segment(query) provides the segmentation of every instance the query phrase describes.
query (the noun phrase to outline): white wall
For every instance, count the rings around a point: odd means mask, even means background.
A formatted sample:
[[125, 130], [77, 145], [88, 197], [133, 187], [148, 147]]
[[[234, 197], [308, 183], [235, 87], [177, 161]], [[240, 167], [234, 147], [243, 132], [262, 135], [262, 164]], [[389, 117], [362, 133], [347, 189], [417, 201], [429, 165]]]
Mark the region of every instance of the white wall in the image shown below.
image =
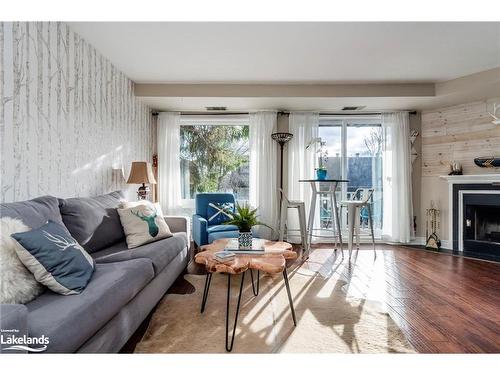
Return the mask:
[[0, 106], [1, 183], [0, 202], [8, 202], [22, 200], [48, 194], [63, 197], [96, 195], [124, 187], [131, 198], [137, 186], [126, 186], [121, 170], [128, 176], [131, 160], [151, 160], [155, 136], [152, 130], [150, 109], [134, 97], [134, 84], [91, 46], [76, 34], [64, 23], [41, 22], [33, 23], [11, 23], [0, 23]]

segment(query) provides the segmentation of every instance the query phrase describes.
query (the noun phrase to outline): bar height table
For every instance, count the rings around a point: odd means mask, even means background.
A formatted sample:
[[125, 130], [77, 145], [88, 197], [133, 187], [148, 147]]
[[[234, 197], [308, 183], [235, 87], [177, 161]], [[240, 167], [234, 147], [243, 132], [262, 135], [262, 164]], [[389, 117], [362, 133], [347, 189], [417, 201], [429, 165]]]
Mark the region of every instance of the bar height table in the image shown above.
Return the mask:
[[[350, 180], [340, 179], [327, 179], [323, 180], [315, 179], [302, 179], [298, 182], [305, 183], [310, 183], [312, 193], [311, 198], [310, 209], [307, 228], [308, 238], [308, 246], [310, 247], [313, 235], [316, 204], [317, 197], [323, 194], [330, 196], [330, 203], [332, 207], [332, 215], [333, 213], [332, 221], [335, 221], [339, 239], [340, 248], [343, 252], [343, 244], [337, 202], [336, 193], [339, 183], [346, 183]], [[321, 190], [318, 186], [320, 183], [328, 186], [328, 190]]]

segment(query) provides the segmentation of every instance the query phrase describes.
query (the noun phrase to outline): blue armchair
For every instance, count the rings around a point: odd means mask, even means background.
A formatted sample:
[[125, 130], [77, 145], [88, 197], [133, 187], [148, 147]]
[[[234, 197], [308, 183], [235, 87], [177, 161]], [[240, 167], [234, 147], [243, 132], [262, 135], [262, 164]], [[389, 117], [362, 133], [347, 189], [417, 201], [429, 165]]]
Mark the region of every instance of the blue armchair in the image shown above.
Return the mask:
[[[225, 225], [220, 222], [226, 220], [226, 218], [213, 214], [215, 204], [217, 206], [225, 204], [230, 204], [235, 205], [235, 199], [233, 194], [229, 193], [198, 193], [195, 197], [195, 213], [192, 222], [192, 230], [193, 240], [196, 246], [202, 246], [213, 242], [214, 240], [222, 238], [234, 238], [238, 237], [238, 228], [233, 225]], [[217, 213], [216, 208], [214, 213]]]

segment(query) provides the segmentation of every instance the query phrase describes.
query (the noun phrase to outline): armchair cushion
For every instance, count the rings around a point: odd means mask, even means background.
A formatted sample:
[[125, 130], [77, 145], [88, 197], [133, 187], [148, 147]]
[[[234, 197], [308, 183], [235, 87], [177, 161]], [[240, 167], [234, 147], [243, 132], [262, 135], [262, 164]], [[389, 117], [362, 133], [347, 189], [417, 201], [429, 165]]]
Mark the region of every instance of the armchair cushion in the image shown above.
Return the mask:
[[234, 231], [230, 231], [214, 232], [208, 234], [208, 243], [212, 243], [216, 240], [226, 238], [238, 238], [239, 234], [238, 230]]
[[228, 231], [238, 231], [238, 227], [234, 225], [212, 225], [207, 228], [207, 233], [223, 232]]
[[207, 207], [207, 218], [209, 226], [217, 226], [221, 225], [225, 222], [232, 219], [231, 213], [235, 212], [234, 211], [234, 203], [229, 202], [223, 203], [212, 203], [210, 202]]
[[230, 203], [235, 204], [235, 199], [233, 193], [197, 193], [195, 199], [195, 214], [199, 215], [204, 218], [208, 220], [208, 209], [209, 203], [217, 204]]

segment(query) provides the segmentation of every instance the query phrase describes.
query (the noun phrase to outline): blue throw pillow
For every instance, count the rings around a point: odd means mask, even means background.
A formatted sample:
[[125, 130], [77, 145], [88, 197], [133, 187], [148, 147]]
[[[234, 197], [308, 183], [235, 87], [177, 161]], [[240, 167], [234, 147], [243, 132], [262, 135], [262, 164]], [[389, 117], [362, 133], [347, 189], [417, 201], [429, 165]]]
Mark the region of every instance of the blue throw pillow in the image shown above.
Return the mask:
[[229, 214], [234, 212], [234, 204], [227, 202], [225, 203], [209, 203], [207, 209], [207, 221], [210, 226], [215, 225], [220, 225], [227, 221], [232, 219], [232, 216]]
[[17, 241], [15, 250], [22, 263], [34, 274], [36, 280], [55, 292], [64, 295], [79, 294], [87, 285], [93, 273], [95, 265], [94, 261], [90, 256], [70, 234], [64, 226], [49, 220], [45, 225], [27, 232], [17, 233], [10, 235]]

